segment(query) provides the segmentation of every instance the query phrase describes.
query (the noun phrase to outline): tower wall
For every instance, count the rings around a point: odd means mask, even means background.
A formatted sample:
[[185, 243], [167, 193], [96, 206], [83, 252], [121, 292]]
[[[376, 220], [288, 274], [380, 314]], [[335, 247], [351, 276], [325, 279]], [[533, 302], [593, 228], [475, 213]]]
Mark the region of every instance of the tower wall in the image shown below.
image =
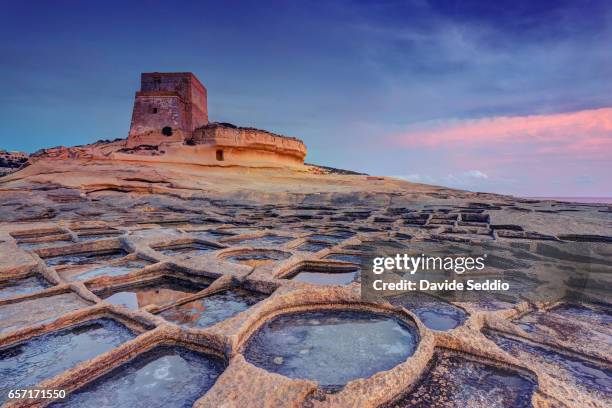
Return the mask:
[[[185, 105], [181, 98], [171, 93], [156, 92], [154, 93], [137, 93], [134, 104], [131, 127], [128, 142], [129, 147], [146, 144], [147, 145], [157, 145], [164, 142], [175, 142], [184, 140], [189, 131], [186, 127], [186, 112]], [[170, 135], [162, 133], [167, 126], [171, 129]]]
[[144, 144], [157, 145], [161, 143], [183, 141], [191, 136], [195, 128], [208, 124], [207, 101], [207, 94], [206, 89], [192, 73], [142, 73], [141, 78], [141, 90], [136, 93], [130, 130], [128, 138], [128, 147]]
[[207, 89], [194, 77], [195, 81], [191, 81], [191, 131], [208, 124], [207, 95]]

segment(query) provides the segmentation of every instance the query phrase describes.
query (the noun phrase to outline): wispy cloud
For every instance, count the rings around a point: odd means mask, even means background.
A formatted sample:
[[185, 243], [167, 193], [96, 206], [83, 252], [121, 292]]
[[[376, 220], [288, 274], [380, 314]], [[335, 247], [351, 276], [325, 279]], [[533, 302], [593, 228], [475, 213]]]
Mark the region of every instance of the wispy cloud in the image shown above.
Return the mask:
[[510, 149], [514, 151], [522, 147], [527, 155], [552, 155], [559, 156], [570, 155], [575, 158], [586, 157], [596, 159], [609, 158], [612, 151], [612, 107], [559, 114], [505, 117], [501, 116], [474, 120], [444, 121], [416, 126], [389, 137], [390, 144], [408, 148], [420, 148], [433, 149], [442, 147], [449, 148], [474, 149], [483, 147], [501, 152]]
[[609, 195], [612, 190], [611, 178], [607, 175], [612, 171], [612, 108], [602, 108], [546, 115], [500, 116], [470, 120], [449, 120], [423, 123], [390, 133], [383, 144], [387, 149], [392, 148], [406, 155], [415, 155], [429, 159], [417, 161], [420, 165], [416, 167], [413, 159], [411, 172], [402, 177], [411, 181], [482, 191], [491, 191], [529, 195]]

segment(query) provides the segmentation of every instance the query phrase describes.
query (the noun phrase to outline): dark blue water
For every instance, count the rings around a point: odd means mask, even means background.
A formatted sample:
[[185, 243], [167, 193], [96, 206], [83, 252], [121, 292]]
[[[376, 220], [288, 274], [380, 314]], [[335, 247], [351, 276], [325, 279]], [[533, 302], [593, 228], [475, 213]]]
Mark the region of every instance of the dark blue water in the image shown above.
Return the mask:
[[46, 289], [52, 286], [52, 285], [40, 276], [33, 276], [25, 278], [0, 281], [0, 299], [3, 299], [18, 296], [36, 292]]
[[598, 366], [588, 361], [572, 356], [565, 355], [551, 349], [522, 341], [491, 331], [484, 331], [485, 335], [503, 349], [527, 364], [537, 363], [549, 367], [549, 373], [554, 377], [564, 382], [571, 381], [584, 391], [597, 399], [601, 399], [612, 402], [612, 370], [602, 366]]
[[113, 304], [121, 305], [134, 310], [138, 309], [151, 304], [158, 305], [169, 304], [191, 294], [196, 293], [206, 288], [207, 284], [195, 284], [189, 281], [173, 278], [165, 277], [153, 281], [118, 289], [110, 289], [99, 292], [98, 296]]
[[292, 378], [303, 378], [318, 381], [323, 388], [339, 388], [355, 378], [366, 378], [377, 372], [391, 369], [413, 354], [419, 341], [416, 325], [401, 322], [393, 317], [374, 313], [351, 311], [317, 311], [283, 315], [275, 318], [263, 325], [248, 341], [244, 353], [248, 361], [264, 369]]
[[321, 250], [329, 247], [333, 245], [333, 244], [328, 242], [306, 241], [296, 248], [296, 249], [300, 251], [311, 252], [317, 252]]
[[314, 234], [309, 236], [308, 237], [308, 238], [316, 241], [322, 241], [332, 243], [336, 243], [346, 239], [345, 237], [335, 235], [327, 234]]
[[128, 274], [139, 269], [141, 269], [151, 263], [144, 260], [137, 259], [124, 262], [114, 265], [109, 265], [96, 268], [80, 274], [73, 277], [74, 280], [86, 280], [101, 276], [119, 276]]
[[16, 345], [0, 349], [0, 403], [6, 399], [6, 393], [10, 389], [29, 387], [39, 383], [73, 367], [78, 363], [90, 359], [110, 350], [135, 337], [131, 331], [121, 324], [113, 320], [107, 319], [99, 319], [69, 328], [39, 336]]
[[327, 255], [323, 258], [325, 259], [334, 260], [353, 263], [356, 264], [361, 265], [364, 259], [364, 255], [349, 254], [337, 253], [333, 253], [328, 255]]
[[394, 296], [387, 300], [394, 305], [404, 307], [417, 315], [424, 325], [433, 330], [444, 331], [452, 329], [463, 324], [468, 317], [467, 313], [462, 309], [435, 297], [421, 292], [412, 292], [407, 294]]
[[292, 253], [275, 250], [267, 250], [263, 249], [261, 250], [247, 250], [239, 251], [234, 254], [227, 257], [226, 259], [230, 261], [239, 263], [251, 261], [278, 261], [286, 259], [290, 257]]
[[210, 230], [208, 231], [191, 231], [189, 234], [206, 240], [211, 239], [215, 240], [232, 236], [236, 235], [234, 233]]
[[399, 401], [388, 406], [400, 408], [432, 408], [436, 407], [453, 408], [475, 407], [490, 408], [526, 408], [532, 406], [531, 399], [537, 385], [534, 379], [516, 371], [470, 360], [453, 353], [444, 351], [435, 353], [432, 368], [417, 385], [415, 389], [410, 392]]
[[219, 249], [219, 247], [202, 243], [193, 242], [195, 243], [180, 244], [163, 247], [153, 248], [165, 255], [172, 256], [179, 255], [187, 257], [191, 257], [198, 256], [202, 255], [214, 250]]
[[217, 323], [230, 318], [254, 305], [268, 296], [255, 292], [239, 289], [233, 289], [222, 292], [213, 294], [197, 300], [168, 309], [160, 313], [163, 318], [179, 325], [192, 328], [201, 328], [211, 326]]
[[218, 357], [199, 353], [179, 347], [158, 347], [111, 371], [111, 372], [72, 394], [63, 402], [54, 404], [53, 407], [124, 407], [128, 408], [183, 407], [191, 407], [195, 401], [206, 393], [214, 384], [225, 367], [225, 362]]
[[127, 255], [127, 252], [121, 249], [117, 249], [109, 252], [92, 252], [76, 254], [72, 254], [53, 257], [45, 258], [45, 262], [48, 266], [71, 265], [83, 265], [116, 259], [120, 258]]
[[233, 241], [232, 244], [236, 244], [252, 246], [274, 246], [276, 245], [281, 246], [288, 242], [293, 240], [294, 238], [290, 237], [271, 235], [266, 236], [253, 238], [248, 238], [241, 240], [237, 241]]
[[353, 270], [337, 269], [333, 269], [311, 268], [307, 266], [299, 269], [300, 270], [289, 279], [293, 280], [318, 285], [347, 285], [358, 280], [360, 273], [360, 268], [354, 268]]

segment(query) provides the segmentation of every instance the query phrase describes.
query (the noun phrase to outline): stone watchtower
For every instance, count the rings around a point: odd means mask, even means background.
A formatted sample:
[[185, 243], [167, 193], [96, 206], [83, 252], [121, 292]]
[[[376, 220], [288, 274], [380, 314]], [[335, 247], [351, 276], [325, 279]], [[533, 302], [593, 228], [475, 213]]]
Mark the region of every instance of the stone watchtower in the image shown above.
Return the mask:
[[181, 142], [192, 137], [194, 130], [208, 123], [207, 99], [207, 90], [192, 73], [184, 72], [182, 73], [141, 73], [141, 90], [136, 92], [130, 130], [127, 143], [128, 148], [140, 145], [158, 145], [164, 142]]

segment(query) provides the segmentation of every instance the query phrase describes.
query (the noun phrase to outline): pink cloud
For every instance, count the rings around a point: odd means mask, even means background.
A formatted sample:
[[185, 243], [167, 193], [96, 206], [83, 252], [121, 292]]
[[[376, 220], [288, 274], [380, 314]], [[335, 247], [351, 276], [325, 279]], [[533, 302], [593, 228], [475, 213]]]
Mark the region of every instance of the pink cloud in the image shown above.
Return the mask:
[[612, 155], [612, 108], [602, 108], [560, 114], [505, 117], [494, 117], [475, 120], [451, 121], [415, 127], [401, 133], [393, 135], [390, 140], [393, 145], [411, 148], [440, 148], [447, 147], [478, 148], [482, 147], [502, 153], [509, 150], [518, 150], [527, 155], [548, 155], [595, 159], [608, 158]]

